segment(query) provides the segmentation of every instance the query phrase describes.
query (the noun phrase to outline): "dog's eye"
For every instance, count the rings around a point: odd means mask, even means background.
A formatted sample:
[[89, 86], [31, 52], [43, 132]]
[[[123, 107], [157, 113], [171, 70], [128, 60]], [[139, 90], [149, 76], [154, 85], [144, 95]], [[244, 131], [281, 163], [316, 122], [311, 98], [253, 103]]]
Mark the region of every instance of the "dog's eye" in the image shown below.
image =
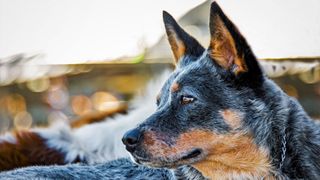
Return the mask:
[[190, 96], [181, 96], [181, 100], [180, 101], [182, 102], [179, 102], [183, 105], [191, 103], [194, 101], [194, 98]]

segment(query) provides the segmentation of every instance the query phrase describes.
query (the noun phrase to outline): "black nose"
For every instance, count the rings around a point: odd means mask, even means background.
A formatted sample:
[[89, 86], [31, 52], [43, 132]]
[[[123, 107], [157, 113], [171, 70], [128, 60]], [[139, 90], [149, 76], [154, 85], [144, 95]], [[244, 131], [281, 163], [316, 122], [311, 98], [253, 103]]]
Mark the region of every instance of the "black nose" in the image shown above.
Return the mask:
[[125, 133], [125, 134], [122, 139], [122, 142], [125, 144], [126, 148], [129, 152], [133, 152], [137, 146], [141, 137], [141, 134], [139, 130], [138, 129], [134, 129], [132, 130], [131, 130]]

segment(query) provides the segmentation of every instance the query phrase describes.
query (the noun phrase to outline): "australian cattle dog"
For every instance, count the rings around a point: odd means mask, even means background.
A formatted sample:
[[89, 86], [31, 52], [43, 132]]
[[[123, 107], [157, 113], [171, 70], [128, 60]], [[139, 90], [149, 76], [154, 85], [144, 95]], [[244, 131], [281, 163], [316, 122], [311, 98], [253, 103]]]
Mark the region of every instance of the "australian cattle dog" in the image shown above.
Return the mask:
[[[180, 27], [174, 19], [166, 12], [162, 13], [167, 34], [177, 67], [164, 84], [157, 97], [157, 109], [153, 114], [137, 127], [127, 132], [122, 140], [136, 164], [132, 163], [128, 160], [121, 159], [101, 165], [90, 166], [74, 165], [46, 167], [33, 167], [5, 173], [0, 176], [14, 178], [20, 175], [24, 177], [40, 177], [55, 178], [59, 177], [88, 179], [97, 178], [123, 179], [127, 178], [146, 179], [237, 179], [320, 179], [320, 126], [308, 116], [296, 100], [287, 95], [271, 80], [266, 77], [249, 45], [236, 27], [223, 12], [216, 2], [212, 2], [210, 16], [210, 28], [211, 38], [209, 47], [205, 49], [196, 40]], [[167, 169], [176, 169], [174, 173]]]

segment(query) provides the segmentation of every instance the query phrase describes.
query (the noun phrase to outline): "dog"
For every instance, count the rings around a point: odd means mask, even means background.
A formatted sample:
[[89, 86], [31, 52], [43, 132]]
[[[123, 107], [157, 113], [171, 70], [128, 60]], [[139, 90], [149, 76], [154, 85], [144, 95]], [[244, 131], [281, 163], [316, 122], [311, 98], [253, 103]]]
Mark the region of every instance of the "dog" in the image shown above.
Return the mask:
[[163, 16], [168, 39], [172, 49], [177, 67], [164, 85], [158, 96], [156, 112], [136, 128], [127, 132], [123, 139], [124, 144], [136, 163], [154, 167], [175, 168], [186, 164], [191, 165], [206, 177], [213, 179], [233, 179], [241, 177], [250, 179], [273, 178], [279, 175], [293, 179], [304, 178], [315, 179], [320, 178], [320, 126], [310, 118], [296, 100], [288, 96], [271, 80], [266, 77], [249, 45], [237, 28], [223, 12], [216, 2], [212, 3], [210, 14], [210, 30], [211, 38], [209, 48], [205, 49], [194, 38], [184, 31], [168, 13], [164, 12]]
[[[81, 178], [90, 178], [123, 179], [127, 178], [148, 179], [301, 179], [316, 179], [320, 177], [320, 125], [309, 117], [295, 99], [287, 95], [271, 80], [266, 77], [246, 40], [232, 22], [223, 12], [217, 3], [213, 2], [211, 6], [210, 17], [210, 28], [211, 38], [209, 47], [205, 49], [191, 36], [180, 27], [170, 14], [163, 12], [163, 18], [168, 38], [175, 60], [176, 68], [164, 84], [157, 97], [157, 109], [153, 114], [135, 128], [127, 132], [122, 139], [135, 164], [125, 159], [121, 159], [98, 165], [87, 166], [83, 165], [51, 166], [47, 167], [32, 167], [8, 172], [0, 174], [0, 178], [34, 177], [45, 178]], [[175, 173], [167, 169], [176, 169]], [[145, 166], [136, 166], [140, 164]]]

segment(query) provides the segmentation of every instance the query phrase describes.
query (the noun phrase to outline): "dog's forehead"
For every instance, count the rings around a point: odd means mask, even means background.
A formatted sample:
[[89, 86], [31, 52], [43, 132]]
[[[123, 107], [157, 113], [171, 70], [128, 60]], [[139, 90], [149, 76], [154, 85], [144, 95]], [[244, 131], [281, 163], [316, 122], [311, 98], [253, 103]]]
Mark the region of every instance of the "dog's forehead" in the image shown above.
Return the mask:
[[170, 88], [173, 84], [177, 85], [177, 84], [181, 87], [187, 85], [203, 81], [207, 82], [208, 81], [212, 81], [212, 76], [213, 78], [216, 73], [217, 75], [216, 67], [211, 64], [213, 63], [208, 62], [208, 58], [207, 60], [205, 56], [203, 57], [199, 57], [196, 61], [189, 63], [189, 64], [182, 67], [181, 66], [179, 67], [173, 72], [164, 85], [162, 89], [162, 93], [163, 91], [168, 92], [170, 92]]
[[211, 60], [205, 56], [204, 57], [200, 57], [196, 60], [198, 61], [193, 62], [182, 68], [176, 70], [177, 72], [173, 81], [174, 82], [182, 83], [186, 83], [190, 82], [193, 83], [194, 81], [198, 81], [207, 80], [217, 73], [216, 68], [211, 61]]
[[165, 91], [169, 90], [170, 87], [178, 75], [179, 73], [179, 71], [175, 70], [166, 81], [163, 86], [161, 91], [163, 92], [161, 93], [167, 92]]

